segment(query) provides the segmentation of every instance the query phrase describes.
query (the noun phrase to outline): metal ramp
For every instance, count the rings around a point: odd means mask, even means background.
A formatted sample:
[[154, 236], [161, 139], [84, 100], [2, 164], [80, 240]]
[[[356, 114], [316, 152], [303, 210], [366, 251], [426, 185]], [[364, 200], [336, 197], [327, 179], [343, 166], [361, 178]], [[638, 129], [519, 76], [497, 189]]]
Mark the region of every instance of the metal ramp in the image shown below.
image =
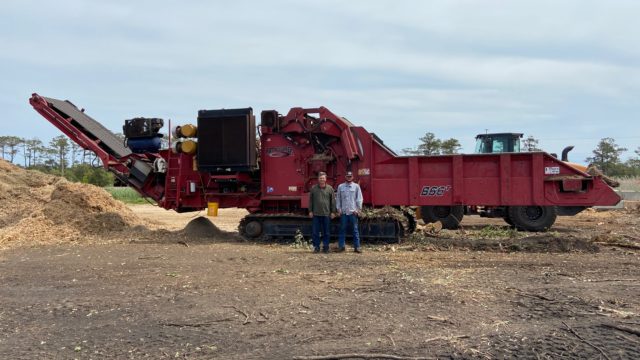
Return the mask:
[[123, 140], [67, 100], [60, 100], [41, 96], [37, 94], [33, 94], [30, 100], [31, 105], [44, 117], [76, 143], [86, 150], [93, 151], [101, 160], [104, 166], [121, 180], [140, 190], [149, 177], [153, 170], [152, 165], [145, 155], [135, 154], [124, 144]]
[[121, 158], [130, 155], [132, 152], [124, 145], [123, 141], [97, 121], [86, 114], [70, 102], [46, 97], [43, 97], [51, 107], [62, 116], [69, 119], [71, 124], [86, 135], [93, 140], [99, 140], [98, 145], [108, 153], [117, 158]]

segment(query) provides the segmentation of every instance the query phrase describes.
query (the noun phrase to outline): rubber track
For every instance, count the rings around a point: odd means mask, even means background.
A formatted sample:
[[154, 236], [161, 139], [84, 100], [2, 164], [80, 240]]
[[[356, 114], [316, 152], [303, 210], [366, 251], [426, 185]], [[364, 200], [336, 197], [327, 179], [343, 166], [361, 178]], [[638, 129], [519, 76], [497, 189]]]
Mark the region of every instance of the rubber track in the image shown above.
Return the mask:
[[[254, 214], [249, 214], [242, 219], [238, 227], [239, 234], [246, 239], [254, 241], [273, 241], [272, 237], [268, 234], [264, 234], [264, 233], [257, 238], [252, 238], [246, 235], [245, 231], [245, 227], [248, 222], [257, 219], [262, 219], [263, 223], [267, 221], [292, 220], [309, 221], [309, 217], [302, 215], [289, 213], [279, 214], [264, 214], [256, 213]], [[387, 239], [396, 242], [400, 242], [402, 238], [414, 232], [416, 228], [416, 222], [413, 210], [409, 208], [398, 210], [398, 218], [401, 218], [402, 220], [386, 217], [379, 217], [378, 219], [369, 217], [360, 221], [390, 221], [395, 224], [396, 234], [393, 239]], [[284, 241], [293, 241], [293, 238], [285, 238]], [[367, 237], [362, 237], [362, 241], [367, 241]], [[377, 241], [380, 241], [380, 238], [373, 238]]]

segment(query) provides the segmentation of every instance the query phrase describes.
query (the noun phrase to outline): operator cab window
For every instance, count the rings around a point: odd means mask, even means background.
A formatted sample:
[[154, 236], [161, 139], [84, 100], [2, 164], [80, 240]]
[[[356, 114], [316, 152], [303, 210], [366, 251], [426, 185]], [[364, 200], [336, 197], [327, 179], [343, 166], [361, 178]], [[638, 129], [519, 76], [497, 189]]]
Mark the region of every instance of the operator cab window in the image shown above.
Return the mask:
[[475, 153], [481, 154], [484, 153], [488, 153], [492, 152], [488, 148], [490, 144], [487, 140], [482, 138], [478, 138], [476, 144]]
[[514, 138], [513, 141], [514, 146], [512, 147], [514, 148], [513, 152], [520, 152], [520, 143], [519, 138]]
[[499, 139], [494, 139], [493, 141], [493, 145], [492, 152], [495, 153], [501, 153], [505, 151], [505, 145], [503, 140]]

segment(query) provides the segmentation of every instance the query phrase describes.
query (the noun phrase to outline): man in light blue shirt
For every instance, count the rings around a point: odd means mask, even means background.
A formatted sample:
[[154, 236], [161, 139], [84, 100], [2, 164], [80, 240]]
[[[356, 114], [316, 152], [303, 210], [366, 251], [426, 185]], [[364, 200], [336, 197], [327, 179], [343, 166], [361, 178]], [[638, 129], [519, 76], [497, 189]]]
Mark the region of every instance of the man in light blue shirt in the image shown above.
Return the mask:
[[358, 215], [362, 209], [363, 199], [361, 190], [359, 185], [353, 181], [353, 172], [347, 171], [345, 175], [346, 181], [338, 186], [336, 194], [336, 205], [338, 213], [340, 216], [340, 228], [338, 250], [340, 252], [345, 251], [345, 238], [347, 226], [351, 227], [353, 234], [353, 244], [355, 253], [361, 253], [358, 225]]

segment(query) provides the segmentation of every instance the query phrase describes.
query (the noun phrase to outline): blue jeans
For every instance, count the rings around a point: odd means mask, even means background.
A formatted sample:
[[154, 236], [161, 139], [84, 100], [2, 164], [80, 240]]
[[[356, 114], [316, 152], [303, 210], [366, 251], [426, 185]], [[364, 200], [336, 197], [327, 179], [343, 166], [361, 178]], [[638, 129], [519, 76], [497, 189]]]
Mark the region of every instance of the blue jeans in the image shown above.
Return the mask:
[[338, 243], [339, 248], [345, 248], [345, 237], [348, 224], [351, 226], [348, 226], [352, 229], [353, 235], [353, 245], [355, 249], [360, 248], [360, 242], [358, 226], [358, 217], [354, 214], [346, 215], [348, 214], [342, 214], [340, 219], [340, 223], [339, 244]]
[[323, 239], [323, 249], [329, 249], [330, 223], [330, 216], [313, 216], [312, 223], [312, 240], [314, 249], [319, 249], [320, 245], [320, 234], [322, 231]]

